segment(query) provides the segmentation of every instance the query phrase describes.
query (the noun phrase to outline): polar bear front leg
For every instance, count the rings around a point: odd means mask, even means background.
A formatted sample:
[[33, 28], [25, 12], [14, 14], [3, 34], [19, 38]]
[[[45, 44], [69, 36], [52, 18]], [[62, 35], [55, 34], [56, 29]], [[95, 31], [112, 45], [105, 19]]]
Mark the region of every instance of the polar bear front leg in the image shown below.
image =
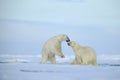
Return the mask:
[[74, 62], [71, 62], [71, 64], [77, 64], [77, 58], [74, 58], [76, 59], [72, 61]]
[[61, 56], [59, 57], [64, 58], [65, 57], [62, 52], [56, 52], [58, 56]]
[[[64, 58], [65, 57], [61, 50], [61, 47], [57, 46], [55, 50], [54, 49], [54, 54], [55, 54], [61, 57], [62, 58]], [[59, 43], [59, 45], [60, 45], [60, 44]]]
[[71, 64], [76, 64], [76, 60], [72, 61], [74, 62], [71, 62]]
[[81, 64], [82, 62], [82, 57], [81, 56], [77, 56], [76, 58], [77, 64]]
[[88, 65], [89, 63], [85, 60], [83, 60], [82, 65]]
[[89, 65], [87, 64], [89, 63], [86, 62], [82, 63], [82, 65]]

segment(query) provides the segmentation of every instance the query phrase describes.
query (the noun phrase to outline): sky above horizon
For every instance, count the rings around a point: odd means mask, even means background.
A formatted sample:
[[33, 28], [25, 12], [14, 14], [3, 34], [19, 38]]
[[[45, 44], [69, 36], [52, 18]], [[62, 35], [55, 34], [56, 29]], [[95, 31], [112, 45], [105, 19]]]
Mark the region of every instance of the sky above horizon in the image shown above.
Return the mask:
[[[66, 34], [70, 37], [72, 41], [75, 41], [84, 46], [89, 46], [94, 48], [98, 54], [120, 54], [120, 4], [119, 6], [120, 1], [118, 0], [0, 0], [0, 48], [0, 52], [1, 54], [5, 53], [7, 54], [11, 53], [12, 54], [16, 53], [29, 54], [40, 54], [40, 52], [45, 41], [51, 37], [56, 35], [59, 34]], [[71, 48], [67, 46], [65, 42], [62, 43], [63, 52], [66, 54], [73, 54], [72, 50]]]

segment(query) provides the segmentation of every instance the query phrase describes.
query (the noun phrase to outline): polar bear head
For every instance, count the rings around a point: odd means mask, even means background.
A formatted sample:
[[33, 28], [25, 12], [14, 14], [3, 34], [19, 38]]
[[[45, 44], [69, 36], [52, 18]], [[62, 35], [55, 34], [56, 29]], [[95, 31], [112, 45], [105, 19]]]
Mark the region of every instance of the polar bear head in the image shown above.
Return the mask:
[[70, 42], [70, 39], [67, 35], [63, 34], [62, 35], [58, 35], [57, 38], [58, 39], [60, 40], [58, 41], [63, 41]]
[[69, 44], [68, 45], [72, 47], [76, 46], [76, 42], [72, 41], [71, 41], [67, 43]]
[[72, 42], [68, 42], [68, 45], [72, 47], [73, 49], [77, 49], [80, 48], [80, 45], [74, 41], [70, 41]]
[[81, 47], [79, 44], [74, 41], [70, 41], [72, 42], [68, 42], [68, 45], [72, 48], [76, 55], [80, 55]]

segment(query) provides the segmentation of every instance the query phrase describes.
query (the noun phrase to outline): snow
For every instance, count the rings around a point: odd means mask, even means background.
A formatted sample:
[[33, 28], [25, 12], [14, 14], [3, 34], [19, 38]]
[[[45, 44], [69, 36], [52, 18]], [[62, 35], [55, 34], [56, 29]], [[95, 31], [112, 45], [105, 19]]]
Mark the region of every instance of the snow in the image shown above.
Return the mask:
[[70, 63], [74, 58], [74, 56], [66, 56], [65, 60], [58, 57], [56, 57], [57, 59], [57, 64], [50, 64], [49, 62], [45, 64], [39, 64], [40, 59], [41, 61], [41, 56], [39, 55], [0, 55], [0, 80], [120, 80], [120, 75], [119, 77], [120, 71], [120, 56], [118, 55], [99, 55], [97, 61], [99, 65], [99, 66], [96, 67], [91, 65], [86, 66], [78, 65], [71, 65]]

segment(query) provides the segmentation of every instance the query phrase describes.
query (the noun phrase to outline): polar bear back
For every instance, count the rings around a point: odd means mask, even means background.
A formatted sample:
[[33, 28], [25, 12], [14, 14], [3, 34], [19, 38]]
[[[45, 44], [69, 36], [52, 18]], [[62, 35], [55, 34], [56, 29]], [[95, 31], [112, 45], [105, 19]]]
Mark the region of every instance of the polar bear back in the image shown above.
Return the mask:
[[[88, 55], [89, 52], [89, 55], [94, 53], [95, 54], [95, 51], [91, 48], [90, 47], [82, 47], [82, 46], [80, 48], [78, 52], [80, 52], [79, 54], [82, 55], [83, 54], [83, 55]], [[84, 54], [83, 53], [84, 53]]]
[[88, 47], [80, 47], [82, 48], [78, 50], [80, 51], [77, 52], [77, 55], [82, 57], [83, 58], [84, 58], [89, 61], [90, 59], [90, 61], [94, 59], [95, 59], [96, 55], [96, 53], [92, 48]]
[[[61, 44], [56, 37], [54, 37], [50, 39], [44, 44], [42, 52], [44, 53], [44, 51], [51, 52], [51, 54], [53, 50], [55, 53], [56, 50], [60, 50], [61, 48], [61, 47], [57, 45], [61, 45]], [[55, 49], [55, 47], [56, 47], [56, 48]]]

